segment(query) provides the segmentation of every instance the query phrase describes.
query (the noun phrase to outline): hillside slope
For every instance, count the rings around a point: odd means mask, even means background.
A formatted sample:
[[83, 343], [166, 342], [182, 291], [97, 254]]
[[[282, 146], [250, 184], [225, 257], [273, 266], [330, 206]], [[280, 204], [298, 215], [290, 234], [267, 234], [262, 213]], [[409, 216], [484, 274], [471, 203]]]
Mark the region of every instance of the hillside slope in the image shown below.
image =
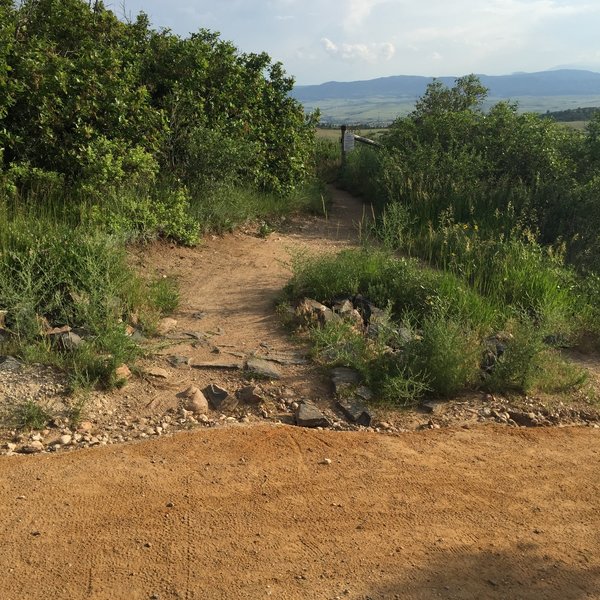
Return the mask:
[[[478, 75], [483, 85], [489, 88], [489, 96], [497, 98], [509, 98], [523, 96], [575, 96], [600, 95], [600, 73], [580, 70], [561, 69], [560, 70], [497, 76]], [[348, 100], [374, 97], [417, 98], [423, 94], [428, 84], [434, 80], [430, 77], [414, 76], [393, 76], [370, 80], [347, 82], [329, 82], [318, 85], [294, 87], [293, 96], [303, 102], [340, 98]], [[439, 80], [449, 87], [453, 86], [456, 77], [440, 77]]]

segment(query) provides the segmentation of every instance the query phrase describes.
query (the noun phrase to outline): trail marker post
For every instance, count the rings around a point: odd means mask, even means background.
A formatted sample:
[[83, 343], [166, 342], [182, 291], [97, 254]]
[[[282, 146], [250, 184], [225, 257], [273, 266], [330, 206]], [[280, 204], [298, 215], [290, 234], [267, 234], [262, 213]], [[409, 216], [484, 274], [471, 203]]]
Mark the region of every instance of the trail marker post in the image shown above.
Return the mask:
[[355, 134], [348, 130], [347, 125], [341, 125], [341, 141], [342, 161], [342, 165], [346, 164], [347, 153], [355, 149], [355, 142], [359, 142], [368, 145], [381, 148], [383, 146], [378, 142]]

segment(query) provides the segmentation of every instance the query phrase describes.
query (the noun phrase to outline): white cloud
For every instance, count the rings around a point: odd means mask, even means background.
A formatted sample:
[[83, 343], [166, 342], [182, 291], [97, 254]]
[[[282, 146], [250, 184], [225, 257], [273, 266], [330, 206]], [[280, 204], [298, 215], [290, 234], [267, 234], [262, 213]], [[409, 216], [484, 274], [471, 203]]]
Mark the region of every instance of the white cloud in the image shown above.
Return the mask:
[[553, 0], [537, 0], [530, 2], [519, 0], [496, 0], [486, 5], [481, 7], [481, 12], [496, 16], [515, 18], [529, 17], [538, 19], [560, 17], [577, 15], [596, 12], [600, 10], [599, 6], [588, 3], [572, 2], [567, 4]]
[[[219, 32], [244, 52], [267, 51], [274, 59], [283, 61], [287, 71], [296, 76], [300, 83], [315, 83], [331, 79], [365, 79], [395, 74], [458, 75], [470, 72], [494, 74], [540, 70], [564, 64], [598, 64], [600, 0], [203, 0], [126, 0], [127, 9], [135, 15], [138, 9], [146, 10], [157, 27], [165, 26], [185, 35], [204, 26]], [[115, 6], [117, 0], [106, 0]]]
[[389, 0], [347, 0], [347, 6], [342, 9], [344, 27], [346, 30], [353, 31], [362, 26], [367, 18], [369, 17], [376, 6], [391, 1]]
[[364, 61], [369, 62], [388, 61], [392, 59], [395, 53], [395, 49], [394, 45], [388, 42], [384, 43], [357, 43], [353, 44], [345, 43], [337, 44], [327, 38], [322, 38], [321, 43], [325, 51], [330, 55], [346, 61]]

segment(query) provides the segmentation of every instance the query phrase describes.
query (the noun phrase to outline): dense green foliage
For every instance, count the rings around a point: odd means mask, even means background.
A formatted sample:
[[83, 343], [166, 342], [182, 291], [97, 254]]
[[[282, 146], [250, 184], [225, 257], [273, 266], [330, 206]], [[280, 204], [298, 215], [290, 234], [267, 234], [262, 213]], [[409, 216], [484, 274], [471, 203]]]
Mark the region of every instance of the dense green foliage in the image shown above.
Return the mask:
[[[25, 215], [13, 215], [8, 226], [0, 227], [0, 306], [7, 311], [5, 322], [7, 337], [0, 336], [0, 351], [13, 352], [27, 359], [57, 364], [70, 372], [73, 385], [89, 386], [98, 383], [109, 386], [116, 383], [114, 368], [135, 358], [140, 351], [129, 335], [127, 326], [134, 322], [144, 333], [152, 333], [159, 318], [177, 305], [177, 295], [172, 283], [161, 279], [143, 279], [135, 275], [127, 264], [124, 245], [119, 240], [92, 228], [58, 223], [50, 216], [34, 220]], [[84, 340], [77, 348], [62, 344], [60, 338], [49, 334], [54, 326], [71, 325]]]
[[447, 226], [468, 225], [465, 231], [485, 240], [510, 238], [557, 247], [562, 244], [568, 261], [580, 270], [598, 270], [600, 263], [598, 196], [600, 169], [600, 115], [596, 115], [585, 132], [570, 130], [532, 113], [519, 114], [515, 105], [502, 102], [483, 113], [481, 106], [485, 91], [474, 77], [458, 79], [456, 86], [450, 90], [438, 84], [432, 84], [414, 112], [396, 120], [383, 140], [387, 149], [383, 153], [363, 149], [351, 155], [345, 175], [345, 183], [376, 202], [380, 210], [395, 203], [403, 206], [412, 228], [431, 238], [431, 231], [440, 232]]
[[[102, 194], [125, 183], [152, 185], [157, 177], [181, 182], [194, 189], [230, 179], [273, 191], [286, 193], [303, 180], [309, 170], [313, 135], [312, 119], [304, 116], [301, 105], [288, 96], [294, 81], [265, 54], [240, 54], [233, 45], [204, 29], [184, 40], [167, 30], [153, 31], [143, 13], [132, 23], [122, 23], [99, 2], [91, 8], [84, 0], [26, 0], [17, 8], [3, 0], [0, 29], [3, 42], [0, 58], [0, 83], [3, 93], [0, 108], [0, 129], [3, 133], [4, 165], [7, 170], [16, 163], [59, 174], [71, 185], [86, 192]], [[16, 181], [24, 184], [22, 174]]]
[[[317, 115], [305, 116], [302, 106], [288, 95], [294, 82], [267, 54], [243, 54], [217, 34], [204, 29], [184, 39], [167, 30], [154, 30], [144, 14], [129, 22], [120, 21], [101, 1], [71, 0], [0, 0], [0, 307], [3, 317], [0, 329], [0, 354], [9, 353], [66, 367], [76, 383], [113, 385], [116, 365], [132, 360], [140, 350], [127, 334], [132, 323], [144, 334], [151, 333], [160, 315], [176, 306], [177, 295], [173, 283], [139, 279], [126, 264], [124, 242], [162, 237], [193, 245], [204, 230], [225, 231], [249, 219], [263, 219], [263, 231], [269, 231], [268, 219], [301, 207], [315, 207], [322, 202], [322, 189], [313, 182], [315, 164], [314, 127]], [[47, 331], [68, 325], [83, 334], [84, 343], [73, 350], [54, 344]]]
[[[584, 380], [582, 372], [563, 361], [553, 345], [560, 342], [556, 322], [544, 321], [524, 310], [519, 298], [501, 300], [481, 295], [458, 275], [441, 270], [425, 268], [417, 259], [398, 258], [389, 251], [366, 247], [360, 250], [348, 251], [329, 257], [298, 257], [294, 263], [294, 275], [287, 288], [289, 299], [309, 297], [329, 301], [333, 298], [361, 295], [378, 307], [387, 308], [387, 322], [378, 322], [376, 336], [367, 335], [348, 321], [330, 321], [322, 328], [314, 328], [311, 332], [317, 358], [326, 364], [351, 366], [361, 373], [365, 382], [375, 391], [377, 400], [398, 404], [412, 403], [426, 395], [446, 397], [471, 389], [486, 389], [492, 391], [538, 391], [555, 392], [579, 386]], [[499, 343], [503, 352], [498, 355]]]
[[557, 111], [547, 111], [543, 116], [554, 120], [560, 122], [587, 121], [591, 120], [600, 110], [598, 107], [579, 107], [575, 109], [568, 109]]
[[[486, 91], [475, 76], [458, 79], [452, 89], [434, 81], [409, 116], [398, 118], [382, 138], [383, 149], [359, 148], [348, 154], [341, 180], [376, 206], [375, 234], [384, 250], [365, 250], [329, 258], [298, 261], [289, 290], [292, 299], [308, 295], [324, 302], [341, 295], [361, 294], [380, 308], [389, 307], [389, 338], [369, 340], [349, 324], [336, 322], [313, 332], [317, 353], [326, 363], [354, 365], [382, 399], [398, 402], [412, 401], [428, 393], [444, 397], [472, 387], [503, 391], [563, 390], [580, 385], [582, 374], [562, 361], [555, 347], [600, 339], [598, 302], [600, 261], [600, 115], [596, 115], [585, 132], [574, 131], [534, 114], [519, 114], [515, 105], [501, 102], [485, 113], [482, 108]], [[398, 251], [409, 258], [399, 259], [393, 255]]]

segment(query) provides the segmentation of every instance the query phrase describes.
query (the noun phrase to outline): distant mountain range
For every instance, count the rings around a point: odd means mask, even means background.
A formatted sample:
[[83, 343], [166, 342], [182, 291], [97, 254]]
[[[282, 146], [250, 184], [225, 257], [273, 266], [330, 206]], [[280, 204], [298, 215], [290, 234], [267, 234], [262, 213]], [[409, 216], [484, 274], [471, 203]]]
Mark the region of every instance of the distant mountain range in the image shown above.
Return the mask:
[[[490, 90], [489, 96], [495, 98], [512, 98], [528, 96], [550, 97], [555, 96], [585, 96], [600, 95], [600, 73], [585, 70], [567, 69], [529, 73], [519, 73], [498, 76], [478, 75], [481, 82]], [[377, 97], [382, 98], [396, 98], [415, 99], [421, 96], [434, 78], [430, 77], [401, 75], [361, 81], [345, 82], [332, 81], [318, 85], [296, 86], [291, 94], [301, 102], [313, 104], [320, 101], [337, 99], [354, 100]], [[435, 78], [450, 86], [454, 85], [455, 77], [441, 77]]]

